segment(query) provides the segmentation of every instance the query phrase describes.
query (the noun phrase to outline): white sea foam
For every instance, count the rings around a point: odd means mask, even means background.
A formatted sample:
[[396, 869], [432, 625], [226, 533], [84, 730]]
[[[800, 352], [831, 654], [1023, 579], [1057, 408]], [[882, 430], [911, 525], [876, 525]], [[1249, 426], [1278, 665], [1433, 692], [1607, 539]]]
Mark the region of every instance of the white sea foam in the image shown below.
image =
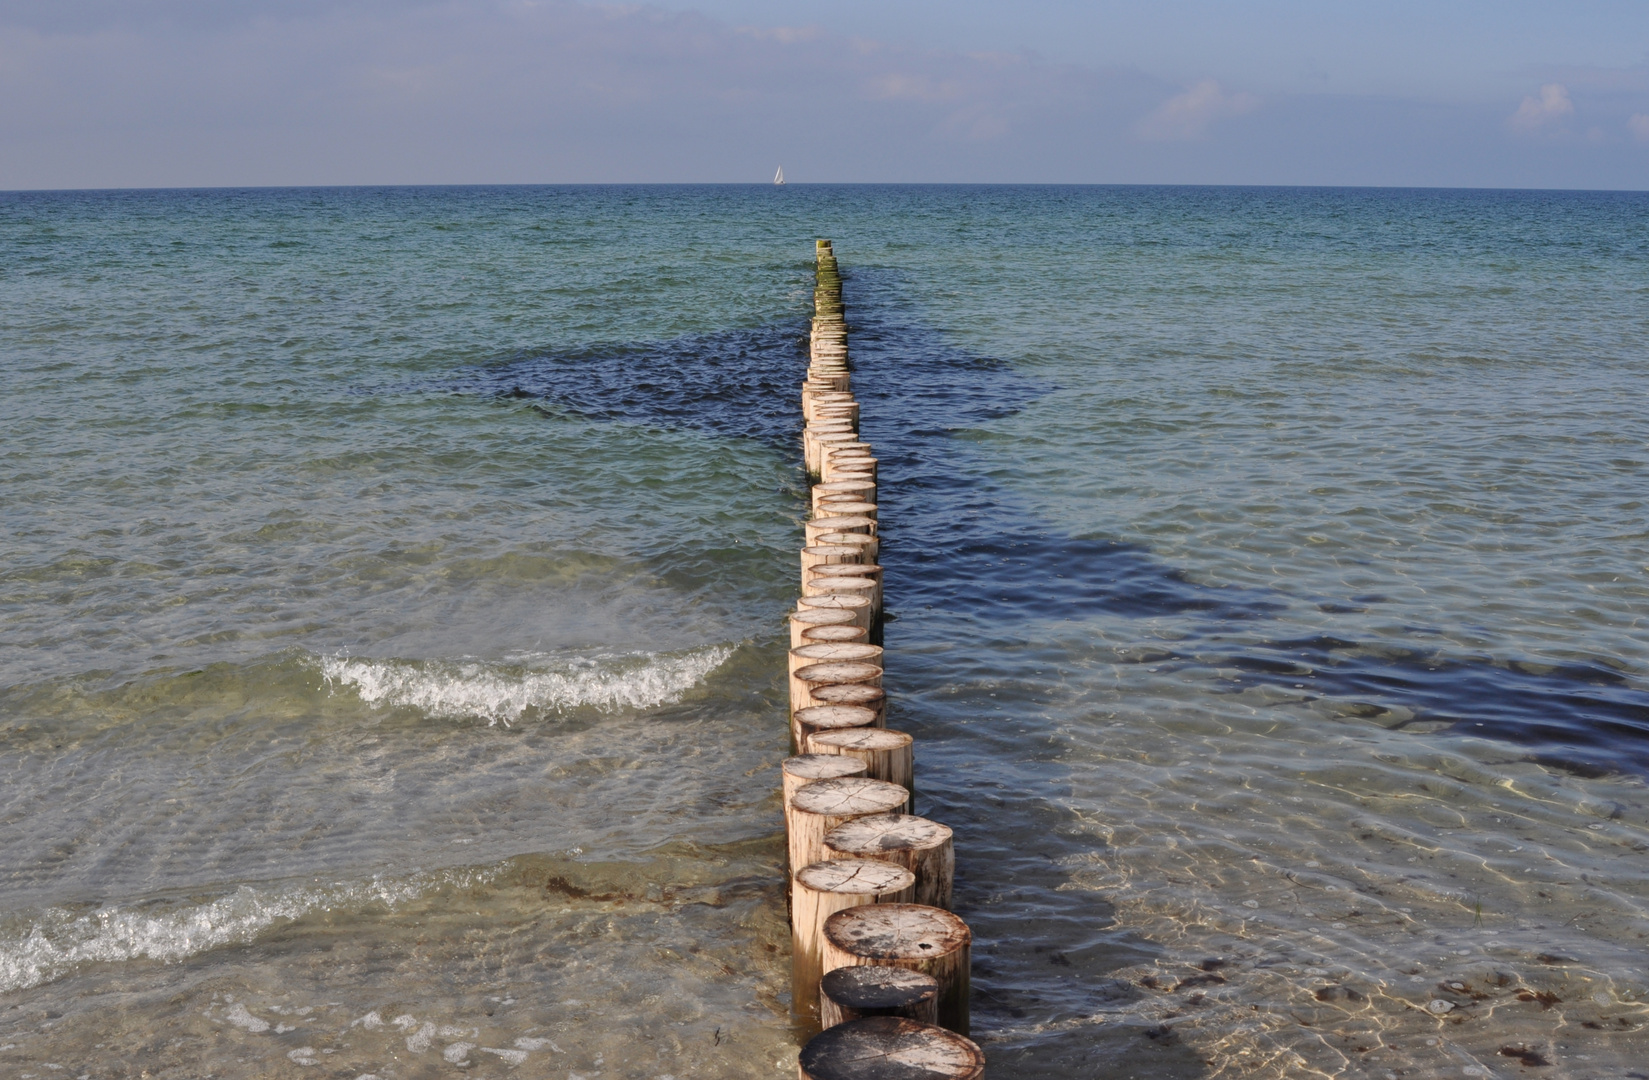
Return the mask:
[[[372, 905], [395, 906], [448, 883], [463, 886], [485, 883], [497, 870], [418, 875], [404, 880], [381, 879], [332, 887], [268, 891], [245, 886], [209, 902], [135, 908], [107, 907], [84, 915], [53, 907], [24, 918], [7, 920], [10, 925], [0, 929], [0, 993], [31, 987], [54, 979], [85, 963], [149, 959], [174, 962], [220, 946], [250, 942], [265, 929], [319, 910], [358, 910]], [[269, 1024], [237, 1005], [228, 1016], [231, 1022], [255, 1031], [267, 1030]]]
[[515, 722], [528, 712], [554, 713], [586, 706], [604, 710], [645, 709], [677, 701], [732, 655], [732, 647], [719, 645], [676, 653], [640, 653], [569, 659], [538, 655], [502, 661], [462, 660], [383, 660], [336, 655], [319, 659], [326, 682], [350, 688], [371, 707], [410, 707], [436, 718], [485, 718], [490, 724]]

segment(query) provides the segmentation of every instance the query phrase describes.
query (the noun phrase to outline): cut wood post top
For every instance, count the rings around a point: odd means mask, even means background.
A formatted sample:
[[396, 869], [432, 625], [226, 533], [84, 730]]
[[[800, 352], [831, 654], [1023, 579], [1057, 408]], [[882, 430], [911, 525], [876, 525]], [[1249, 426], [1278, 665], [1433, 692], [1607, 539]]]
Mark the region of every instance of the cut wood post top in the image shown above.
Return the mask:
[[803, 646], [790, 650], [790, 655], [796, 659], [813, 663], [820, 663], [830, 661], [855, 661], [878, 662], [885, 652], [881, 646], [851, 643], [825, 643], [821, 644]]
[[[795, 811], [830, 817], [854, 817], [887, 812], [904, 804], [910, 794], [900, 785], [858, 777], [818, 780], [800, 789], [790, 800]], [[914, 908], [918, 905], [900, 905]]]
[[793, 624], [798, 623], [810, 626], [839, 625], [850, 624], [854, 621], [853, 612], [837, 608], [820, 607], [808, 607], [789, 613], [789, 619]]
[[[962, 919], [944, 909], [916, 904], [890, 904], [839, 912], [827, 922], [825, 932], [827, 940], [844, 953], [867, 960], [908, 961], [936, 958], [971, 945], [971, 931]], [[792, 801], [796, 803], [824, 784], [859, 785], [880, 783], [868, 780], [841, 780], [816, 783], [799, 791]], [[820, 792], [817, 801], [826, 803], [833, 794], [833, 790]]]
[[874, 710], [855, 705], [819, 705], [797, 710], [794, 717], [798, 723], [817, 732], [846, 730], [874, 725], [878, 715]]
[[841, 515], [833, 515], [829, 517], [813, 519], [805, 523], [807, 527], [821, 533], [840, 532], [868, 532], [875, 529], [877, 522], [869, 517]]
[[834, 969], [824, 975], [820, 990], [838, 1004], [857, 1011], [890, 1010], [906, 1007], [935, 998], [938, 991], [937, 980], [929, 974], [904, 968], [880, 965], [858, 965]]
[[[814, 577], [878, 577], [882, 575], [883, 568], [880, 564], [870, 563], [819, 563], [809, 567], [809, 576]], [[832, 549], [845, 549], [846, 545], [830, 545]], [[859, 554], [858, 549], [848, 549], [855, 555]]]
[[818, 544], [805, 547], [801, 549], [802, 553], [821, 560], [836, 558], [855, 558], [862, 554], [859, 546], [840, 544]]
[[915, 875], [902, 866], [883, 861], [850, 858], [846, 859], [829, 859], [813, 863], [795, 872], [795, 879], [798, 884], [820, 892], [873, 896], [904, 892], [914, 887]]
[[878, 664], [859, 661], [824, 661], [799, 668], [792, 674], [801, 683], [814, 683], [823, 685], [874, 682], [879, 684], [884, 669]]
[[827, 1029], [806, 1043], [797, 1062], [800, 1080], [978, 1080], [984, 1075], [985, 1059], [981, 1048], [963, 1035], [902, 1017], [876, 1016], [847, 1022]]
[[854, 610], [870, 606], [870, 601], [865, 597], [853, 594], [820, 594], [822, 595], [803, 596], [798, 599], [799, 610], [818, 609], [847, 609]]
[[862, 481], [842, 481], [838, 482], [825, 482], [814, 486], [814, 492], [822, 491], [829, 494], [851, 494], [874, 489], [875, 484]]
[[844, 625], [831, 625], [809, 626], [802, 629], [799, 634], [799, 640], [793, 641], [793, 647], [831, 643], [862, 643], [867, 641], [868, 635], [867, 629], [850, 622]]
[[[935, 850], [952, 841], [953, 833], [948, 826], [916, 815], [891, 813], [857, 818], [834, 828], [827, 835], [824, 842], [834, 850], [845, 854], [862, 855], [874, 852]], [[818, 738], [823, 735], [851, 734], [844, 731], [831, 731], [813, 737]]]
[[819, 543], [808, 547], [819, 547], [828, 546], [832, 547], [845, 546], [856, 548], [861, 558], [866, 554], [866, 549], [877, 547], [876, 537], [867, 533], [843, 532], [836, 533], [826, 532], [817, 536]]
[[868, 577], [828, 575], [810, 577], [803, 585], [804, 594], [810, 596], [814, 595], [833, 594], [878, 596], [880, 583], [874, 576]]
[[[802, 781], [811, 782], [857, 776], [862, 776], [864, 772], [864, 763], [854, 759], [828, 754], [801, 754], [786, 759], [782, 764], [782, 771], [788, 777]], [[840, 762], [848, 762], [859, 765], [857, 769], [850, 768]]]
[[849, 751], [882, 752], [902, 749], [912, 745], [913, 737], [905, 732], [882, 728], [836, 730], [817, 733], [811, 737], [820, 749], [813, 752], [830, 754]]
[[850, 705], [864, 708], [879, 712], [885, 705], [885, 692], [878, 686], [866, 683], [821, 684], [810, 689], [811, 697], [825, 705]]
[[829, 510], [828, 516], [856, 516], [875, 517], [878, 510], [878, 504], [865, 501], [854, 496], [825, 497], [819, 501], [821, 510]]

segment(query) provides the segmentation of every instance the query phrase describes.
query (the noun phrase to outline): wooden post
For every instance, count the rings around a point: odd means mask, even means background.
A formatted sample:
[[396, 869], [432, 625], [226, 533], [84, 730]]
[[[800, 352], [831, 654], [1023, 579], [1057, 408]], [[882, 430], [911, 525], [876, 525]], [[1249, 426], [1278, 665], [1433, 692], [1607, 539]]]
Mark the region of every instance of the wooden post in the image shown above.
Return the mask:
[[804, 867], [824, 859], [823, 838], [831, 829], [854, 818], [891, 812], [903, 806], [909, 793], [900, 786], [859, 777], [819, 780], [801, 787], [790, 800], [788, 849], [791, 867]]
[[913, 739], [908, 733], [882, 728], [819, 733], [813, 746], [803, 746], [807, 753], [840, 754], [855, 757], [865, 762], [868, 776], [913, 789]]
[[791, 613], [789, 617], [791, 648], [795, 648], [808, 643], [803, 636], [807, 630], [829, 626], [847, 626], [859, 628], [853, 611], [837, 608], [804, 608]]
[[855, 770], [846, 767], [831, 759], [840, 757], [836, 755], [802, 753], [784, 760], [781, 767], [783, 804], [786, 811], [787, 831], [789, 819], [789, 811], [793, 797], [801, 788], [818, 781], [865, 775], [864, 767]]
[[826, 533], [819, 536], [820, 543], [814, 546], [827, 546], [832, 547], [843, 546], [856, 547], [859, 551], [858, 563], [876, 564], [879, 554], [879, 540], [877, 536], [864, 533]]
[[823, 577], [813, 577], [803, 583], [803, 596], [830, 595], [857, 595], [866, 597], [870, 601], [872, 623], [880, 616], [880, 605], [878, 601], [881, 591], [879, 582], [873, 577], [831, 575]]
[[954, 873], [953, 831], [943, 824], [912, 815], [896, 813], [859, 818], [832, 829], [824, 838], [824, 848], [832, 857], [880, 859], [896, 863], [912, 871], [916, 878], [916, 903], [951, 910]]
[[900, 1017], [876, 1016], [832, 1026], [810, 1040], [801, 1052], [798, 1062], [798, 1080], [982, 1080], [986, 1062], [982, 1050], [968, 1038], [943, 1028]]
[[838, 533], [875, 535], [877, 528], [874, 519], [858, 516], [834, 516], [826, 518], [812, 519], [804, 523], [808, 546], [823, 546], [820, 537], [825, 535]]
[[836, 482], [847, 478], [877, 480], [877, 460], [870, 452], [853, 447], [842, 447], [823, 455], [819, 472], [820, 479], [825, 482]]
[[929, 1024], [937, 1024], [937, 982], [930, 975], [881, 964], [838, 968], [823, 976], [820, 987], [819, 1008], [821, 1026], [826, 1028], [871, 1016], [897, 1016]]
[[796, 710], [791, 719], [792, 744], [806, 753], [807, 739], [816, 733], [871, 727], [875, 727], [880, 717], [877, 711], [857, 705], [818, 705]]
[[878, 617], [882, 610], [882, 590], [883, 576], [882, 567], [877, 564], [855, 563], [840, 563], [812, 567], [803, 572], [804, 592], [806, 584], [820, 578], [847, 578], [860, 577], [874, 582], [875, 590], [871, 597], [874, 612]]
[[809, 706], [836, 703], [818, 698], [814, 693], [815, 688], [843, 684], [868, 684], [880, 689], [883, 670], [880, 665], [859, 661], [827, 661], [800, 668], [791, 674], [791, 694], [792, 712]]
[[801, 631], [801, 641], [797, 647], [816, 644], [862, 644], [868, 642], [868, 631], [851, 623], [846, 625], [830, 625], [809, 627]]
[[[845, 643], [808, 644], [789, 651], [788, 666], [790, 674], [790, 695], [793, 702], [806, 697], [806, 688], [796, 674], [801, 670], [823, 664], [851, 662], [873, 664], [880, 670], [883, 651], [881, 647], [867, 644]], [[859, 679], [850, 679], [842, 681], [864, 681]]]
[[862, 549], [859, 545], [841, 544], [822, 544], [802, 548], [800, 554], [800, 562], [803, 580], [807, 578], [810, 572], [817, 568], [841, 565], [861, 565]]
[[[911, 969], [934, 976], [939, 986], [938, 1011], [940, 1025], [963, 1035], [968, 1033], [971, 951], [971, 931], [960, 918], [939, 908], [913, 904], [890, 904], [842, 911], [830, 917], [825, 924], [823, 959], [824, 970], [863, 964], [883, 964]], [[823, 783], [872, 784], [867, 779]], [[816, 784], [798, 793], [797, 800], [806, 798], [807, 792], [821, 786]]]
[[872, 601], [868, 596], [829, 594], [800, 597], [797, 611], [816, 610], [845, 610], [853, 613], [854, 623], [870, 631], [874, 623]]
[[817, 685], [810, 688], [810, 696], [822, 705], [850, 705], [871, 709], [876, 715], [875, 727], [885, 726], [885, 716], [886, 696], [880, 686], [862, 683]]
[[812, 495], [815, 516], [827, 516], [818, 513], [819, 500], [826, 497], [840, 495], [860, 496], [865, 501], [874, 502], [875, 498], [876, 486], [874, 482], [858, 480], [822, 482], [813, 486]]
[[915, 877], [905, 869], [886, 862], [853, 859], [818, 861], [794, 872], [792, 898], [793, 958], [793, 1010], [803, 1018], [816, 1014], [821, 974], [822, 931], [825, 921], [836, 912], [856, 906], [879, 903], [910, 903]]
[[861, 516], [876, 520], [878, 508], [877, 504], [864, 501], [853, 495], [826, 496], [819, 504], [823, 511], [819, 517], [851, 516]]

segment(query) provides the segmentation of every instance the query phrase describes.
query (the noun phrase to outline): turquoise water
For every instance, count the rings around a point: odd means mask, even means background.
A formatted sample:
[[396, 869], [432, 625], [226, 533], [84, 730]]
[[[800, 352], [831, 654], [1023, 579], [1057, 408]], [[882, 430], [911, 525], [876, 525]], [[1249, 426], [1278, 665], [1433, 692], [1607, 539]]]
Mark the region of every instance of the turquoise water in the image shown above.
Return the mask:
[[782, 657], [805, 491], [794, 440], [814, 236], [833, 236], [844, 270], [866, 434], [881, 454], [892, 724], [918, 735], [919, 809], [958, 830], [958, 907], [976, 931], [975, 1030], [1000, 1076], [1502, 1075], [1548, 1060], [1550, 1076], [1624, 1076], [1644, 1058], [1648, 723], [1645, 350], [1649, 334], [1649, 195], [1131, 188], [841, 188], [789, 186], [0, 194], [0, 470], [6, 559], [0, 573], [0, 1063], [35, 1074], [418, 1075], [755, 1076], [793, 1071], [776, 765], [784, 749]]

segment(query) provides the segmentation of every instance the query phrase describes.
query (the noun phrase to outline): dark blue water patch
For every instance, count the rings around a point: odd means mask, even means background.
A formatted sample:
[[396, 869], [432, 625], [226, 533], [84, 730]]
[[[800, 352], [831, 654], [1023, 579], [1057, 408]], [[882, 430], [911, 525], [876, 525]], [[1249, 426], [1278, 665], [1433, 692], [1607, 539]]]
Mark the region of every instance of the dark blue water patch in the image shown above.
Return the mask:
[[1112, 615], [1143, 618], [1193, 615], [1224, 623], [1265, 618], [1285, 609], [1283, 600], [1256, 590], [1201, 585], [1157, 559], [1145, 547], [1108, 538], [1074, 537], [1050, 527], [1002, 485], [979, 473], [977, 454], [955, 434], [1010, 415], [1057, 387], [1029, 376], [1004, 360], [965, 353], [932, 330], [896, 320], [898, 282], [874, 270], [856, 272], [852, 281], [851, 344], [865, 435], [878, 454], [885, 581], [889, 607], [939, 607], [951, 615], [997, 621]]
[[[1547, 665], [1482, 658], [1439, 658], [1432, 652], [1384, 650], [1378, 658], [1362, 653], [1353, 642], [1327, 636], [1262, 644], [1274, 654], [1232, 653], [1223, 663], [1244, 673], [1226, 681], [1233, 692], [1255, 685], [1267, 684], [1347, 701], [1368, 701], [1368, 715], [1393, 729], [1442, 723], [1457, 734], [1486, 736], [1533, 748], [1529, 758], [1549, 767], [1590, 778], [1625, 771], [1649, 773], [1649, 696], [1624, 674], [1600, 662]], [[1410, 719], [1386, 722], [1389, 711], [1376, 702], [1398, 702], [1414, 714]]]
[[459, 373], [442, 384], [448, 389], [499, 398], [533, 399], [587, 418], [706, 432], [715, 436], [754, 438], [789, 449], [797, 446], [802, 423], [796, 403], [807, 366], [806, 326], [793, 324], [681, 337], [664, 341], [604, 344], [572, 349], [539, 348]]
[[[1254, 644], [1254, 635], [1300, 601], [1275, 592], [1200, 584], [1138, 544], [1066, 535], [1038, 518], [1019, 498], [986, 475], [978, 450], [955, 433], [1011, 412], [1050, 389], [1004, 362], [965, 354], [935, 332], [898, 317], [901, 290], [892, 275], [861, 271], [849, 296], [857, 393], [863, 405], [865, 437], [878, 449], [886, 596], [889, 609], [932, 608], [953, 616], [1008, 627], [1015, 621], [1106, 616], [1145, 619], [1176, 616], [1187, 640], [1180, 650], [1156, 651], [1152, 663], [1216, 666], [1243, 672], [1226, 683], [1233, 692], [1262, 683], [1351, 702], [1367, 699], [1374, 722], [1496, 738], [1529, 748], [1529, 759], [1583, 776], [1628, 769], [1649, 774], [1649, 692], [1603, 663], [1548, 666], [1508, 658], [1437, 658], [1435, 648], [1363, 650], [1356, 641], [1325, 637]], [[1357, 615], [1385, 600], [1376, 594], [1322, 599], [1317, 609]], [[1406, 708], [1414, 717], [1394, 722], [1392, 705]]]

